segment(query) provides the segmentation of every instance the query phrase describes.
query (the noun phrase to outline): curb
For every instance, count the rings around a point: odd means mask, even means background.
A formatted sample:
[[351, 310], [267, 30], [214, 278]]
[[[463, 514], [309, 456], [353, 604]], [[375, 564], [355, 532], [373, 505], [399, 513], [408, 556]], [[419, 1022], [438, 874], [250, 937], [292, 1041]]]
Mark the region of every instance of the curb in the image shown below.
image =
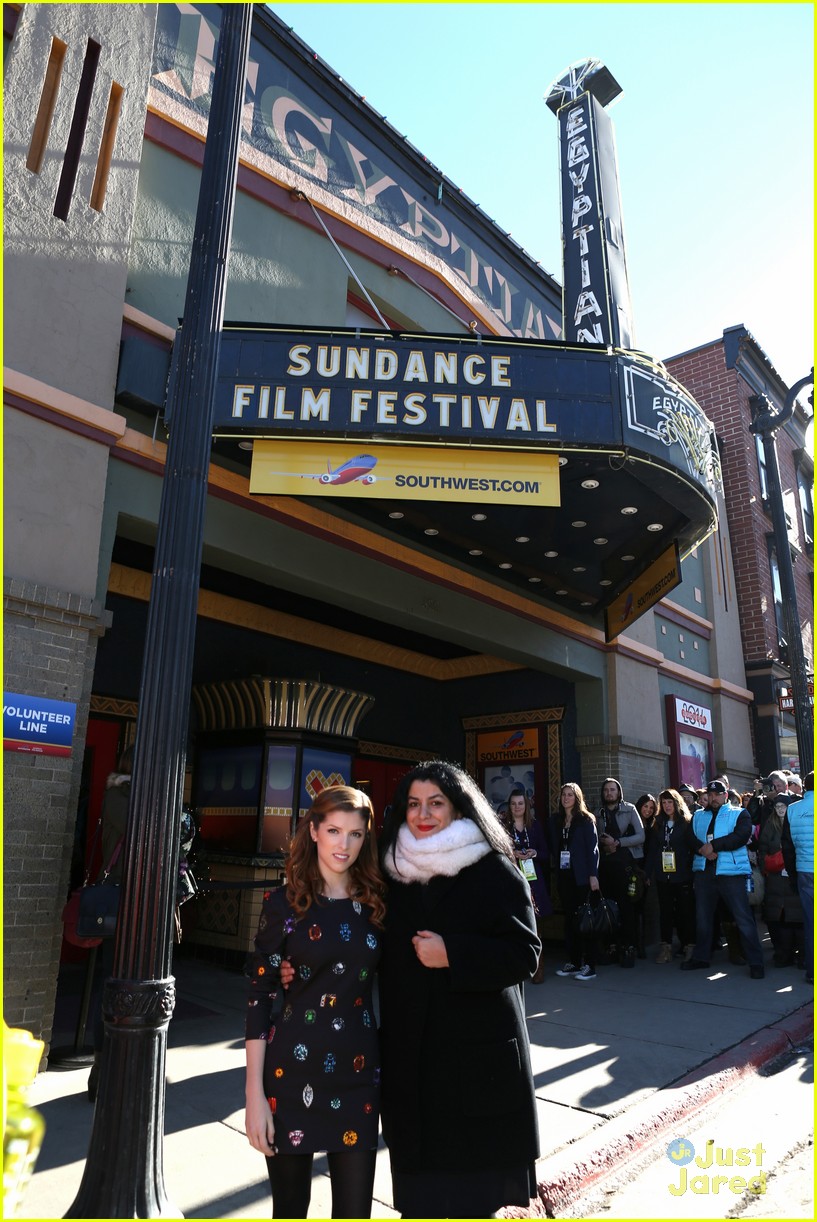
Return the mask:
[[814, 1026], [813, 1003], [808, 1003], [791, 1014], [757, 1031], [738, 1044], [712, 1058], [673, 1083], [656, 1091], [654, 1095], [600, 1126], [546, 1160], [541, 1160], [538, 1171], [545, 1176], [538, 1183], [539, 1206], [532, 1205], [530, 1211], [506, 1210], [506, 1217], [558, 1217], [571, 1207], [604, 1177], [640, 1155], [668, 1130], [709, 1104], [716, 1096], [736, 1087], [743, 1079], [786, 1051], [812, 1038]]

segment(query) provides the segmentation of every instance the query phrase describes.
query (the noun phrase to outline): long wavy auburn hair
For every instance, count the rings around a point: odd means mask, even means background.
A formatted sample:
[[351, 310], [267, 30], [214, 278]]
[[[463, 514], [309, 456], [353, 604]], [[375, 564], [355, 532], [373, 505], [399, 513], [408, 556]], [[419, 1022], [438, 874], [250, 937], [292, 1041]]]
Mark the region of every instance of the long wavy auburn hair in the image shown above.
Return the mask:
[[311, 835], [310, 827], [318, 828], [331, 813], [337, 811], [359, 813], [364, 823], [364, 839], [359, 855], [349, 871], [351, 897], [371, 908], [371, 922], [382, 929], [386, 910], [384, 899], [386, 888], [379, 864], [375, 839], [373, 808], [369, 797], [361, 790], [345, 785], [335, 785], [323, 790], [299, 825], [292, 839], [286, 866], [286, 893], [288, 901], [299, 917], [305, 915], [313, 904], [323, 904], [327, 902], [323, 892], [324, 885], [318, 862], [317, 846]]

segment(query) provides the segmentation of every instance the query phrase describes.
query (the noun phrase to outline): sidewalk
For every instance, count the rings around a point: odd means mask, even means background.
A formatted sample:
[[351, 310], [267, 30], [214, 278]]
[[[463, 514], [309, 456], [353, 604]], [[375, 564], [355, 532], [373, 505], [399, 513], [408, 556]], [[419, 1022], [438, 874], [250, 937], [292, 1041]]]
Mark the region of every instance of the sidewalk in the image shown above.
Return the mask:
[[[662, 1139], [679, 1114], [686, 1115], [743, 1078], [743, 1090], [751, 1102], [752, 1074], [758, 1064], [811, 1035], [813, 991], [796, 968], [768, 969], [765, 981], [750, 980], [747, 969], [728, 965], [725, 950], [717, 953], [709, 972], [680, 973], [678, 960], [658, 967], [651, 956], [630, 971], [613, 966], [599, 968], [596, 980], [585, 983], [556, 977], [558, 951], [552, 946], [545, 984], [525, 988], [540, 1127], [539, 1193], [558, 1217], [590, 1177], [598, 1179], [622, 1151]], [[243, 1130], [243, 1025], [246, 985], [241, 974], [178, 955], [174, 965], [178, 999], [168, 1043], [164, 1176], [169, 1198], [186, 1218], [270, 1218], [271, 1208], [264, 1161], [248, 1144]], [[39, 1076], [31, 1097], [46, 1119], [47, 1134], [20, 1216], [59, 1219], [71, 1204], [80, 1183], [93, 1110], [86, 1097], [87, 1069], [51, 1070]], [[387, 1151], [379, 1151], [373, 1217], [394, 1218]], [[310, 1218], [329, 1218], [331, 1200], [325, 1158], [317, 1158]], [[57, 1031], [54, 1044], [71, 1043], [73, 1032]], [[772, 955], [765, 939], [767, 966]]]

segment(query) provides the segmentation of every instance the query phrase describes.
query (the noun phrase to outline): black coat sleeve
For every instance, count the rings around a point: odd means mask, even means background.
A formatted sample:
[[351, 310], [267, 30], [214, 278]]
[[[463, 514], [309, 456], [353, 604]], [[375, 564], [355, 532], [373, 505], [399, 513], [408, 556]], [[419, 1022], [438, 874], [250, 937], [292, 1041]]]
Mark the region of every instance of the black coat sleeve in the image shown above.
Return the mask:
[[497, 854], [491, 854], [480, 862], [480, 922], [471, 928], [447, 932], [444, 937], [449, 963], [450, 988], [457, 991], [479, 991], [498, 990], [530, 980], [536, 969], [542, 945], [538, 937], [529, 886], [517, 868], [507, 859]]
[[796, 852], [787, 815], [784, 816], [781, 835], [781, 847], [785, 868], [788, 874], [796, 886], [797, 871], [796, 860]]
[[255, 950], [248, 955], [245, 967], [245, 974], [250, 980], [245, 1023], [245, 1039], [266, 1039], [269, 1032], [273, 1005], [280, 989], [280, 964], [286, 952], [286, 939], [293, 917], [285, 895], [285, 888], [280, 888], [265, 893], [255, 943]]

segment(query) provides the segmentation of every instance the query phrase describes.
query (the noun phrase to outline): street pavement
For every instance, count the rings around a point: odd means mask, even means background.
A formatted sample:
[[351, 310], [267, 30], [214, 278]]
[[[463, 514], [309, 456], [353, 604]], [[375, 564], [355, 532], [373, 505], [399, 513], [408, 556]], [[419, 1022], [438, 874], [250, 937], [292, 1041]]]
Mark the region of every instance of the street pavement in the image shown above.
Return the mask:
[[[681, 974], [679, 958], [664, 966], [653, 963], [656, 947], [631, 970], [612, 965], [598, 968], [596, 980], [583, 982], [554, 975], [561, 961], [557, 947], [549, 946], [546, 983], [525, 988], [542, 1155], [538, 1168], [541, 1200], [531, 1203], [531, 1216], [600, 1216], [583, 1210], [585, 1197], [602, 1194], [604, 1216], [648, 1216], [610, 1210], [625, 1190], [627, 1160], [633, 1158], [634, 1177], [653, 1160], [664, 1187], [647, 1191], [651, 1217], [678, 1217], [677, 1201], [664, 1186], [676, 1171], [667, 1161], [667, 1144], [676, 1137], [702, 1144], [697, 1119], [714, 1105], [737, 1100], [735, 1115], [710, 1135], [724, 1146], [750, 1145], [737, 1121], [741, 1112], [757, 1115], [766, 1105], [770, 1083], [757, 1070], [772, 1057], [808, 1042], [813, 1020], [813, 991], [797, 968], [772, 969], [770, 944], [765, 938], [766, 979], [750, 980], [748, 968], [729, 965], [725, 949], [715, 953], [710, 970]], [[243, 1131], [243, 1026], [246, 984], [242, 975], [188, 955], [183, 947], [174, 964], [178, 1000], [168, 1037], [164, 1178], [170, 1202], [186, 1218], [270, 1218], [271, 1208], [264, 1161], [249, 1145]], [[46, 1119], [47, 1135], [18, 1217], [61, 1218], [77, 1195], [94, 1111], [86, 1096], [87, 1069], [50, 1069], [38, 1077], [30, 1097]], [[394, 1218], [387, 1150], [379, 1150], [373, 1217]], [[331, 1197], [325, 1156], [315, 1158], [311, 1218], [330, 1218]], [[775, 1143], [780, 1185], [785, 1181], [786, 1140]], [[65, 992], [82, 988], [77, 968], [66, 974]], [[73, 1042], [73, 1028], [55, 1031], [54, 1046]], [[790, 1177], [799, 1157], [810, 1167], [810, 1153], [802, 1147], [786, 1173]], [[745, 1217], [785, 1216], [756, 1212], [748, 1201]], [[795, 1191], [810, 1196], [801, 1173]], [[783, 1080], [775, 1098], [786, 1099]]]
[[572, 1203], [570, 1216], [618, 1219], [662, 1218], [695, 1220], [737, 1217], [752, 1219], [813, 1219], [813, 1048], [802, 1048], [783, 1057], [784, 1064], [773, 1073], [762, 1072], [744, 1080], [724, 1097], [718, 1095], [694, 1117], [681, 1119], [670, 1141], [656, 1143], [620, 1175], [613, 1171], [590, 1194]]

